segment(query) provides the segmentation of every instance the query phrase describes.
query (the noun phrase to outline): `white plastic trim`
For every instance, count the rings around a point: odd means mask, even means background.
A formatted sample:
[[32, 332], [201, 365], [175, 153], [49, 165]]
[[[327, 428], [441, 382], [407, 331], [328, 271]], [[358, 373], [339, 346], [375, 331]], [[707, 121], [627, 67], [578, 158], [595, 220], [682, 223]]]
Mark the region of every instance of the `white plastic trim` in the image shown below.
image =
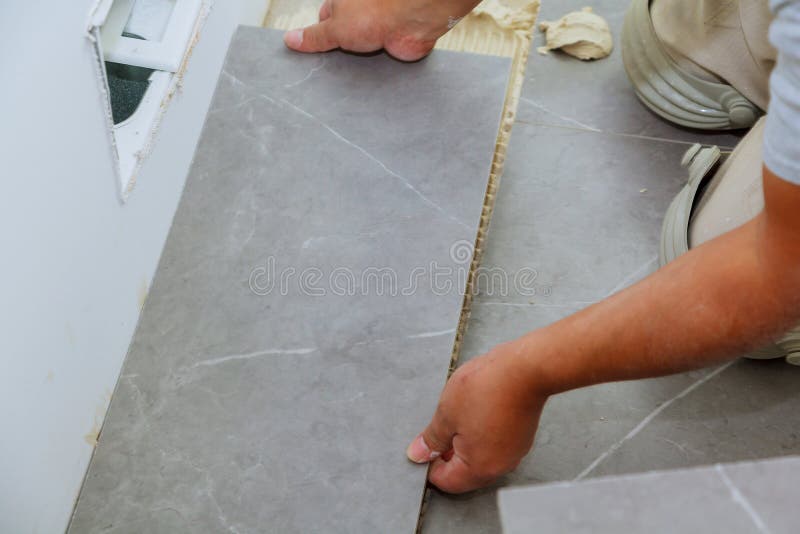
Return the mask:
[[142, 161], [146, 154], [146, 149], [150, 139], [155, 133], [155, 129], [159, 117], [161, 104], [167, 94], [173, 77], [172, 73], [161, 71], [156, 71], [150, 77], [150, 83], [143, 99], [134, 114], [123, 122], [113, 127], [113, 132], [117, 153], [122, 198], [125, 199], [135, 184], [135, 179]]
[[101, 29], [101, 37], [106, 60], [124, 64], [171, 72], [176, 72], [179, 68], [191, 38], [201, 9], [202, 0], [177, 0], [162, 40], [158, 42], [125, 37], [122, 34], [134, 6], [135, 0], [115, 0]]
[[98, 28], [104, 24], [107, 18], [114, 0], [98, 0], [90, 14], [89, 25], [90, 32], [94, 28]]

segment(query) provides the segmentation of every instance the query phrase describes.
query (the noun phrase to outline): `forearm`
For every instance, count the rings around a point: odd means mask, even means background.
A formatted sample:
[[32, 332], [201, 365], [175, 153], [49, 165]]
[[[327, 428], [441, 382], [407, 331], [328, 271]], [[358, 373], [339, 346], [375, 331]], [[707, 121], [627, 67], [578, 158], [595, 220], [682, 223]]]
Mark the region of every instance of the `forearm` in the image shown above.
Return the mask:
[[643, 281], [624, 291], [544, 329], [533, 332], [513, 343], [537, 387], [553, 393], [603, 382], [659, 376], [711, 365], [733, 358], [768, 341], [791, 327], [798, 318], [800, 280], [797, 265], [797, 245], [786, 246], [787, 239], [796, 241], [793, 235], [782, 235], [765, 213], [747, 224], [686, 254]]

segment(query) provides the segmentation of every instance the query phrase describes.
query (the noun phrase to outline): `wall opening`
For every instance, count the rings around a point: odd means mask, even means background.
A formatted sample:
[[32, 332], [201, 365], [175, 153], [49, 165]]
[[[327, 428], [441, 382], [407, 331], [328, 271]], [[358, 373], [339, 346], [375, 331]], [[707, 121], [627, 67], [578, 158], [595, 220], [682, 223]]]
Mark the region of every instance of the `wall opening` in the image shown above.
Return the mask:
[[95, 49], [110, 131], [110, 141], [114, 153], [121, 197], [124, 201], [135, 185], [137, 174], [153, 143], [159, 121], [174, 91], [182, 65], [199, 28], [204, 6], [203, 0], [99, 0], [92, 13], [89, 30]]

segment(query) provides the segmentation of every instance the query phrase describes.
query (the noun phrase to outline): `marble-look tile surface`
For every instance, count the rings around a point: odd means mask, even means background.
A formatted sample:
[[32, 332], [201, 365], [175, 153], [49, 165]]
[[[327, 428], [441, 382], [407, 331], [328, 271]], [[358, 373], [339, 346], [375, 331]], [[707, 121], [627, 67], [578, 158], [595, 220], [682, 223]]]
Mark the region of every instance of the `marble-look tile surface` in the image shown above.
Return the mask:
[[[506, 59], [438, 52], [420, 63], [402, 64], [385, 56], [357, 57], [336, 52], [312, 57], [284, 50], [280, 32], [242, 27], [234, 37], [179, 208], [76, 509], [70, 532], [412, 532], [416, 525], [427, 469], [407, 462], [403, 448], [429, 418], [445, 378], [462, 301], [463, 276], [457, 275], [470, 261], [453, 250], [475, 239], [509, 71]], [[432, 266], [454, 272], [433, 285]]]
[[[528, 267], [537, 273], [533, 296], [515, 291], [489, 293], [485, 288], [476, 298], [461, 353], [462, 362], [528, 331], [549, 324], [640, 279], [656, 269], [660, 227], [666, 207], [682, 185], [685, 173], [678, 164], [685, 147], [680, 144], [611, 135], [573, 129], [516, 123], [488, 237], [483, 267], [513, 273]], [[495, 497], [497, 487], [669, 468], [769, 457], [800, 451], [800, 438], [795, 430], [800, 424], [800, 370], [779, 361], [741, 361], [724, 368], [698, 371], [659, 379], [600, 385], [552, 397], [544, 411], [533, 453], [513, 472], [492, 488], [455, 498], [432, 490], [423, 523], [424, 534], [490, 532], [500, 529]]]
[[568, 533], [616, 534], [620, 532], [641, 533], [706, 533], [711, 532], [792, 534], [800, 530], [800, 517], [796, 505], [797, 480], [800, 476], [800, 457], [791, 457], [755, 462], [709, 466], [692, 469], [603, 478], [584, 482], [552, 484], [500, 491], [498, 499], [504, 534], [539, 532], [543, 534]]
[[518, 121], [600, 131], [612, 135], [651, 137], [691, 143], [715, 144], [726, 147], [734, 147], [742, 132], [727, 132], [712, 133], [678, 128], [663, 120], [646, 108], [637, 98], [624, 71], [620, 38], [624, 15], [631, 0], [558, 0], [543, 0], [541, 6], [538, 21], [555, 20], [567, 13], [588, 6], [608, 21], [614, 40], [614, 48], [610, 56], [602, 60], [585, 62], [556, 51], [543, 56], [535, 50], [544, 44], [544, 34], [536, 30], [526, 74], [526, 83], [519, 106]]

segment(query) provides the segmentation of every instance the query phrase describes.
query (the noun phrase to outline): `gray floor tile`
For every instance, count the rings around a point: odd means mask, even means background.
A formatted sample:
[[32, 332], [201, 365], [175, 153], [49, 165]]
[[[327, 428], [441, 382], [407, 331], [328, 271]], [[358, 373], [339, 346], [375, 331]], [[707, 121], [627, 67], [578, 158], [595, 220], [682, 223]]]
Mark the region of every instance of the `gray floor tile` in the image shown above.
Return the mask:
[[[764, 531], [776, 533], [795, 533], [800, 531], [800, 514], [797, 507], [797, 490], [800, 477], [800, 457], [795, 456], [784, 458], [723, 466], [724, 474], [733, 490], [734, 498], [737, 498], [736, 491], [743, 498], [738, 500], [750, 508], [766, 527]], [[792, 453], [797, 453], [796, 448]]]
[[781, 360], [767, 361], [742, 360], [665, 410], [615, 453], [611, 455], [592, 472], [592, 476], [638, 472], [643, 470], [662, 469], [780, 456], [800, 452], [800, 387], [800, 368], [788, 365]]
[[501, 491], [499, 497], [503, 528], [506, 534], [537, 532], [546, 533], [671, 533], [675, 532], [704, 534], [710, 532], [742, 533], [767, 532], [788, 534], [796, 532], [800, 526], [800, 518], [794, 501], [797, 478], [800, 473], [800, 457], [750, 463], [709, 466], [695, 469], [604, 478], [578, 483], [553, 484]]
[[[513, 289], [504, 295], [487, 286], [476, 299], [462, 351], [462, 361], [483, 353], [495, 345], [555, 321], [638, 280], [655, 270], [660, 226], [667, 205], [683, 183], [679, 160], [684, 147], [677, 144], [553, 127], [517, 124], [513, 133], [504, 175], [499, 190], [483, 263], [486, 270], [501, 269], [510, 277], [526, 267], [536, 272], [532, 296]], [[432, 490], [424, 518], [423, 533], [492, 532], [500, 528], [495, 499], [497, 487], [597, 476], [774, 456], [800, 450], [796, 429], [800, 421], [798, 380], [800, 371], [781, 362], [744, 361], [724, 369], [704, 370], [659, 379], [601, 385], [553, 397], [544, 410], [533, 453], [495, 487], [456, 498]]]
[[[585, 304], [602, 298], [655, 269], [660, 231], [663, 215], [669, 203], [685, 182], [686, 172], [678, 165], [686, 147], [676, 144], [619, 137], [566, 129], [517, 124], [514, 130], [492, 222], [483, 266], [487, 269], [498, 267], [515, 274], [525, 267], [536, 272], [533, 291], [538, 294], [529, 299], [514, 292], [502, 301], [526, 304], [531, 300], [543, 306]], [[497, 300], [483, 294], [480, 300]]]
[[578, 10], [587, 5], [592, 6], [595, 12], [606, 18], [612, 31], [615, 47], [608, 58], [591, 62], [584, 62], [558, 52], [552, 52], [546, 56], [539, 55], [535, 50], [544, 44], [544, 34], [537, 31], [533, 43], [518, 115], [519, 121], [586, 129], [595, 129], [610, 133], [650, 137], [734, 147], [739, 138], [739, 134], [723, 133], [707, 133], [676, 128], [652, 113], [638, 101], [624, 72], [620, 42], [620, 33], [625, 12], [631, 0], [600, 0], [589, 2], [583, 0], [543, 1], [538, 20], [555, 20], [569, 11]]
[[[246, 27], [235, 36], [152, 289], [113, 400], [71, 527], [71, 532], [412, 532], [416, 524], [427, 470], [405, 460], [404, 448], [426, 421], [445, 379], [462, 300], [457, 282], [449, 292], [433, 290], [429, 266], [459, 267], [450, 250], [455, 242], [473, 242], [479, 219], [509, 71], [508, 60], [443, 52], [416, 64], [401, 64], [384, 56], [356, 57], [339, 53], [308, 57], [284, 50], [280, 33]], [[416, 290], [402, 293], [418, 268]], [[467, 83], [480, 71], [481, 84]]]

